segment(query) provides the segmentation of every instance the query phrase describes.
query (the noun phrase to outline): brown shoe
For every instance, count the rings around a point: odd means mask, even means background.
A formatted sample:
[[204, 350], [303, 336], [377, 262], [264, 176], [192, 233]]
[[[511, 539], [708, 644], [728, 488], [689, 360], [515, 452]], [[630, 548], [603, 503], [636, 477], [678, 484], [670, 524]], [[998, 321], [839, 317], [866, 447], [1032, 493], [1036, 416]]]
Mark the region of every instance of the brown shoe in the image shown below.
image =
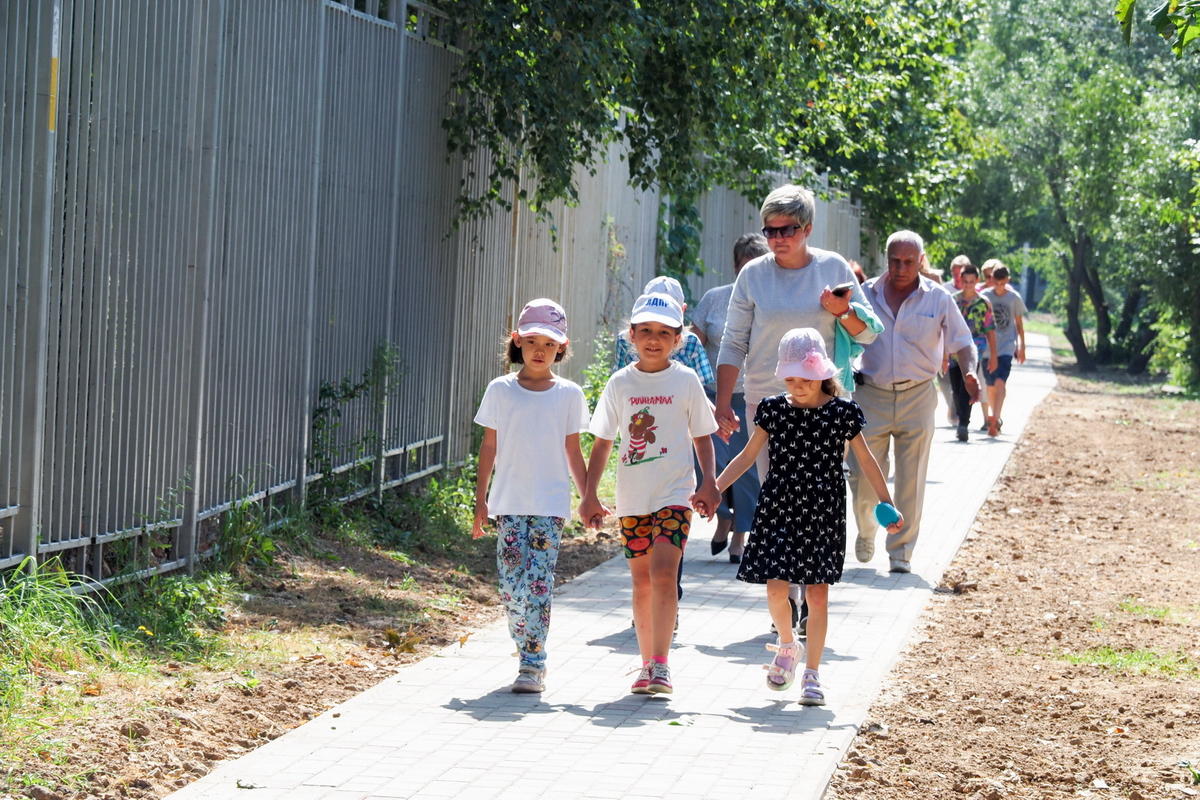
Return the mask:
[[988, 417], [988, 436], [995, 437], [999, 435], [1000, 429], [996, 417]]

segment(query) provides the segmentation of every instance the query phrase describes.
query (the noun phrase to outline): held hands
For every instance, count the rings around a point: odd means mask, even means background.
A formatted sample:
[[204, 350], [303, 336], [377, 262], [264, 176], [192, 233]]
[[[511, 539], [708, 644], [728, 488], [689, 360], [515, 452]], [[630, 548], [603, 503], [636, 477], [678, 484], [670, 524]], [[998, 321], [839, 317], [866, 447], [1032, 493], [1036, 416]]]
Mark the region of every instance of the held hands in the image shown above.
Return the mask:
[[611, 515], [611, 511], [606, 507], [593, 494], [582, 498], [578, 509], [578, 513], [585, 527], [600, 530], [604, 517]]
[[820, 299], [821, 306], [828, 312], [836, 317], [844, 314], [850, 309], [850, 301], [848, 297], [840, 297], [834, 294], [827, 285], [822, 292]]
[[478, 539], [488, 534], [483, 528], [488, 524], [488, 509], [486, 500], [477, 499], [475, 505], [474, 522], [472, 530], [472, 539]]
[[707, 519], [715, 514], [721, 498], [715, 482], [710, 479], [706, 479], [699, 488], [689, 499], [692, 508], [703, 517]]

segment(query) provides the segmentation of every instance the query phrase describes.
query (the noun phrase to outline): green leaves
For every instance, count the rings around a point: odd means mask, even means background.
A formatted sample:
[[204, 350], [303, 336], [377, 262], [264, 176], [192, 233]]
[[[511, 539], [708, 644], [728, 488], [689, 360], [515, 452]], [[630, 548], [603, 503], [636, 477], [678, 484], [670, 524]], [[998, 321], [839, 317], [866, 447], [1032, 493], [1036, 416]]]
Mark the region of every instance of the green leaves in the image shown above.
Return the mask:
[[[574, 169], [589, 166], [615, 141], [624, 149], [634, 186], [659, 188], [671, 201], [662, 260], [671, 271], [695, 269], [699, 231], [689, 209], [706, 189], [721, 183], [758, 200], [779, 171], [806, 174], [830, 171], [843, 188], [856, 191], [880, 221], [923, 212], [927, 196], [955, 183], [963, 175], [964, 126], [949, 87], [957, 73], [956, 54], [963, 50], [964, 26], [973, 16], [969, 0], [848, 0], [831, 5], [817, 0], [646, 0], [635, 5], [599, 0], [534, 0], [523, 4], [501, 0], [458, 0], [450, 10], [473, 41], [455, 75], [455, 100], [445, 121], [453, 154], [484, 157], [480, 173], [467, 176], [459, 208], [460, 221], [515, 201], [511, 188], [525, 167], [533, 179], [521, 184], [532, 207], [544, 210], [553, 199], [575, 200]], [[915, 184], [901, 184], [899, 175], [916, 175]]]
[[[1189, 48], [1197, 48], [1200, 37], [1200, 0], [1165, 0], [1149, 14], [1149, 21], [1159, 35], [1165, 39], [1177, 57], [1182, 57]], [[1135, 16], [1136, 0], [1119, 0], [1114, 12], [1121, 27], [1123, 37], [1127, 45], [1131, 42], [1131, 34]]]

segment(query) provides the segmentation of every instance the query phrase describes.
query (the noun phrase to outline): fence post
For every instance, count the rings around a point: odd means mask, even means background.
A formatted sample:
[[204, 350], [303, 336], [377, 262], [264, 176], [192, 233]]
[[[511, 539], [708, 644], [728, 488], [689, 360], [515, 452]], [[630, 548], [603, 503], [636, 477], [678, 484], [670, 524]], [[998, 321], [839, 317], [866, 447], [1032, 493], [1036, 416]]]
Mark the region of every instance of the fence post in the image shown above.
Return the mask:
[[307, 286], [307, 303], [302, 334], [306, 344], [306, 348], [299, 390], [304, 400], [301, 413], [299, 434], [297, 438], [296, 465], [297, 483], [295, 491], [295, 499], [302, 507], [307, 503], [308, 463], [311, 436], [312, 412], [315, 406], [316, 395], [313, 385], [315, 338], [315, 300], [318, 251], [318, 233], [320, 222], [321, 178], [325, 141], [325, 99], [327, 78], [326, 53], [328, 48], [327, 21], [330, 10], [323, 5], [319, 18], [318, 44], [316, 49], [318, 82], [316, 108], [312, 116], [316, 126], [311, 167], [312, 194], [308, 243]]
[[62, 14], [61, 0], [45, 0], [34, 7], [36, 36], [27, 58], [28, 72], [34, 84], [25, 89], [34, 110], [31, 120], [33, 146], [28, 167], [29, 214], [26, 235], [30, 244], [25, 268], [26, 280], [18, 285], [18, 310], [19, 351], [23, 354], [23, 377], [20, 398], [20, 419], [19, 450], [21, 454], [18, 501], [21, 509], [13, 520], [14, 545], [20, 547], [27, 556], [38, 555], [41, 530], [45, 522], [42, 513], [48, 358], [51, 244], [54, 218], [58, 76]]
[[213, 232], [216, 209], [215, 186], [223, 75], [225, 0], [194, 4], [194, 29], [190, 85], [191, 89], [188, 150], [193, 160], [193, 177], [187, 247], [192, 327], [184, 355], [192, 370], [188, 400], [187, 430], [185, 439], [190, 475], [184, 490], [182, 524], [177, 541], [177, 558], [185, 559], [189, 573], [195, 571], [199, 529], [198, 517], [203, 496], [203, 434], [207, 368]]

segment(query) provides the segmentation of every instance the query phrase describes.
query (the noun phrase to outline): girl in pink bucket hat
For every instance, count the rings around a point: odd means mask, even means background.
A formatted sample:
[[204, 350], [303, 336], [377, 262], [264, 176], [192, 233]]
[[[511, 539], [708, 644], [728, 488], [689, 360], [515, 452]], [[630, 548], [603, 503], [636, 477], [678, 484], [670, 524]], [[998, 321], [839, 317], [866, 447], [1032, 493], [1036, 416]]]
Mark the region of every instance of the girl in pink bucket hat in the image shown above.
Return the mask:
[[[807, 631], [808, 652], [802, 679], [801, 705], [824, 705], [825, 695], [818, 672], [827, 631], [829, 585], [840, 580], [846, 545], [846, 493], [842, 465], [847, 440], [863, 467], [867, 480], [883, 501], [876, 513], [885, 516], [894, 512], [886, 482], [861, 433], [865, 423], [861, 410], [846, 394], [838, 379], [838, 369], [827, 354], [821, 334], [811, 327], [788, 330], [779, 343], [776, 376], [787, 385], [787, 393], [762, 400], [755, 414], [755, 431], [744, 449], [719, 476], [717, 486], [722, 492], [753, 464], [763, 446], [769, 446], [770, 465], [759, 494], [751, 535], [737, 575], [739, 580], [766, 585], [769, 610], [779, 634], [777, 642], [765, 646], [776, 654], [767, 669], [767, 687], [778, 692], [790, 687], [805, 651], [792, 629], [788, 590], [791, 583], [803, 583], [809, 608]], [[897, 514], [887, 530], [898, 531], [904, 524]]]

